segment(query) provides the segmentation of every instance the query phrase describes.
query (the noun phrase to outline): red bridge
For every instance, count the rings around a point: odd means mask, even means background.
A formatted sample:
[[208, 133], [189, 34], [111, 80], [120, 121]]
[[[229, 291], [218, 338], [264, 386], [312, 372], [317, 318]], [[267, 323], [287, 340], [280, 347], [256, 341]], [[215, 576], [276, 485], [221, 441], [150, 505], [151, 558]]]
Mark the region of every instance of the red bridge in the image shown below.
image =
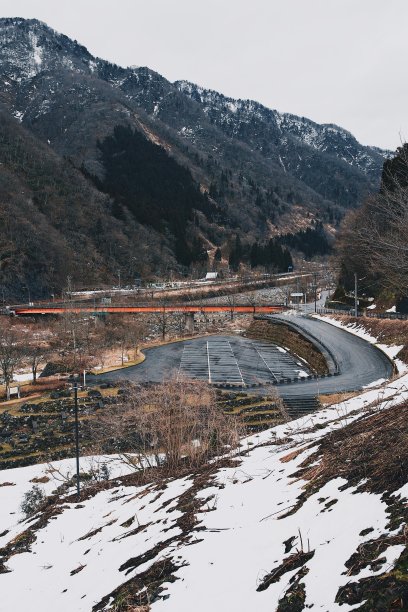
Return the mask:
[[34, 315], [61, 315], [69, 313], [82, 314], [80, 313], [101, 314], [121, 314], [126, 313], [133, 314], [156, 313], [183, 313], [187, 314], [202, 313], [219, 313], [223, 312], [227, 313], [244, 314], [248, 313], [257, 314], [265, 314], [278, 313], [287, 309], [282, 305], [265, 305], [261, 306], [241, 305], [188, 305], [182, 304], [178, 305], [152, 306], [107, 306], [103, 305], [97, 306], [90, 306], [72, 305], [68, 304], [63, 306], [16, 306], [9, 309], [9, 313], [21, 316]]

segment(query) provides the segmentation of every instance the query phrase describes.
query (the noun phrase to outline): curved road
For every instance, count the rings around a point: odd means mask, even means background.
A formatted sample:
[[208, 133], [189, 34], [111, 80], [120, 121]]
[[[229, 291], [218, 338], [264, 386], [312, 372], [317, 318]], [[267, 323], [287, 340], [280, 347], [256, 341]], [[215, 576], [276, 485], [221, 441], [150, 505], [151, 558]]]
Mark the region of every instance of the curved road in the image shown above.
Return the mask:
[[[292, 322], [328, 349], [339, 367], [339, 375], [310, 380], [305, 379], [300, 382], [285, 384], [280, 384], [276, 386], [281, 396], [286, 397], [304, 395], [316, 395], [358, 390], [380, 379], [387, 379], [392, 375], [393, 367], [388, 357], [375, 347], [364, 340], [345, 331], [320, 320], [304, 316], [283, 316], [271, 315], [270, 318], [277, 318], [288, 323]], [[95, 377], [95, 380], [113, 380], [126, 379], [134, 381], [147, 381], [158, 382], [169, 376], [171, 372], [179, 369], [185, 346], [201, 342], [206, 339], [196, 339], [198, 340], [178, 342], [145, 350], [146, 359], [142, 364]], [[235, 336], [222, 337], [235, 343], [239, 343], [239, 338]]]
[[279, 316], [278, 319], [289, 323], [292, 321], [297, 327], [302, 329], [308, 334], [316, 339], [329, 350], [337, 363], [340, 372], [338, 376], [323, 378], [318, 380], [286, 385], [279, 390], [282, 396], [297, 395], [302, 392], [311, 393], [317, 389], [319, 394], [335, 393], [340, 392], [360, 390], [365, 386], [381, 379], [389, 379], [393, 372], [393, 365], [387, 356], [374, 346], [361, 338], [321, 320], [305, 316]]

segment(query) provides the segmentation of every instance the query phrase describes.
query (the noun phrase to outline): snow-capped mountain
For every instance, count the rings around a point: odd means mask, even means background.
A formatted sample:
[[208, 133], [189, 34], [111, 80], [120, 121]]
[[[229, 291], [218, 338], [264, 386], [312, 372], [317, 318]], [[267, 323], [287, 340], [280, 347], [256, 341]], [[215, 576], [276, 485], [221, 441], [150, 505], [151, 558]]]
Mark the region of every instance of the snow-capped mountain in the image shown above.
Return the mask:
[[[184, 98], [187, 125], [180, 127], [180, 135], [192, 139], [194, 133], [207, 129], [200, 121], [190, 124], [192, 108], [188, 100], [198, 103], [211, 124], [221, 129], [228, 137], [250, 143], [257, 151], [279, 163], [286, 172], [292, 172], [302, 179], [302, 157], [298, 152], [296, 164], [292, 159], [294, 146], [305, 146], [317, 152], [332, 156], [359, 170], [372, 180], [377, 181], [383, 161], [390, 153], [374, 147], [361, 146], [349, 132], [332, 124], [320, 125], [306, 118], [271, 110], [252, 100], [236, 100], [186, 81], [178, 81], [173, 84], [147, 68], [132, 67], [123, 68], [93, 57], [83, 46], [36, 20], [15, 19], [0, 19], [0, 60], [2, 81], [4, 85], [2, 99], [11, 101], [14, 115], [23, 121], [33, 121], [52, 112], [52, 100], [68, 83], [59, 82], [58, 77], [91, 77], [87, 87], [74, 87], [78, 105], [98, 101], [96, 82], [105, 81], [114, 89], [123, 92], [128, 100], [143, 108], [149, 115], [168, 121], [169, 110]], [[173, 124], [178, 123], [173, 116]]]
[[[319, 125], [305, 118], [279, 113], [251, 100], [235, 100], [185, 81], [170, 82], [147, 67], [121, 67], [91, 55], [85, 47], [36, 20], [0, 18], [0, 111], [19, 122], [20, 126], [85, 175], [87, 181], [112, 198], [114, 211], [122, 220], [129, 214], [145, 226], [150, 220], [137, 214], [139, 207], [135, 191], [119, 194], [105, 182], [109, 173], [102, 153], [103, 143], [108, 142], [118, 126], [126, 126], [160, 147], [180, 166], [187, 169], [201, 194], [208, 200], [198, 207], [200, 214], [194, 217], [195, 229], [191, 229], [193, 215], [187, 203], [182, 210], [177, 200], [170, 199], [168, 205], [174, 209], [168, 219], [180, 217], [179, 235], [176, 239], [167, 219], [156, 230], [170, 236], [168, 246], [173, 249], [179, 262], [186, 261], [186, 249], [206, 250], [225, 245], [236, 235], [249, 242], [264, 241], [283, 233], [293, 233], [322, 222], [332, 236], [347, 209], [357, 207], [369, 192], [378, 189], [384, 158], [390, 153], [376, 148], [363, 146], [348, 132], [334, 125]], [[163, 169], [159, 164], [152, 172], [151, 183], [164, 184]], [[173, 164], [174, 176], [181, 171]]]

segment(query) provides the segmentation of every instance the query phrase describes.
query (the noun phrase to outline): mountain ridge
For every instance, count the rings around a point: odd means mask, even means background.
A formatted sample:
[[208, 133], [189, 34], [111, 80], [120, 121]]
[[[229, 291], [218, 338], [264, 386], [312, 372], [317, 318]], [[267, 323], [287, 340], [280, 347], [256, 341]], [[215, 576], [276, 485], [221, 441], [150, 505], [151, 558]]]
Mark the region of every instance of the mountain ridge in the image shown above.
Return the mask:
[[[296, 115], [292, 113], [282, 112], [270, 108], [252, 99], [248, 98], [243, 99], [226, 96], [214, 90], [202, 87], [194, 83], [184, 80], [178, 80], [173, 83], [179, 90], [184, 92], [192, 98], [204, 105], [207, 103], [211, 107], [215, 98], [222, 101], [224, 106], [228, 108], [231, 113], [235, 114], [244, 107], [252, 107], [252, 111], [258, 111], [269, 114], [275, 121], [283, 137], [287, 132], [296, 135], [296, 129], [303, 125], [308, 131], [304, 138], [304, 143], [318, 150], [324, 150], [325, 143], [318, 140], [325, 132], [337, 134], [344, 140], [351, 140], [353, 144], [357, 145], [369, 153], [377, 154], [384, 158], [392, 153], [387, 150], [383, 150], [378, 147], [360, 144], [350, 131], [334, 123], [326, 123], [320, 124], [306, 117]], [[359, 166], [366, 173], [369, 169], [363, 165]], [[353, 165], [352, 161], [347, 161], [345, 158], [346, 163]]]

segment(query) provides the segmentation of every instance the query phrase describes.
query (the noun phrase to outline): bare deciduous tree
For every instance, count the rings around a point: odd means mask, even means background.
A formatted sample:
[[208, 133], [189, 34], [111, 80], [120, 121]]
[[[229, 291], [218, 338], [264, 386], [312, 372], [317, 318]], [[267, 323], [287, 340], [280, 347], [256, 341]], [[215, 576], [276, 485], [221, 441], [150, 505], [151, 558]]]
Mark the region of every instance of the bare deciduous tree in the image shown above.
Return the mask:
[[255, 312], [255, 308], [259, 302], [259, 298], [257, 295], [257, 293], [253, 291], [254, 292], [247, 292], [244, 297], [245, 297], [246, 302], [252, 307], [253, 311], [254, 314]]
[[124, 358], [127, 350], [132, 350], [134, 354], [134, 358], [136, 358], [140, 343], [143, 341], [146, 335], [146, 325], [141, 319], [137, 319], [133, 316], [128, 317], [112, 318], [107, 322], [105, 330], [105, 346], [116, 347], [120, 348], [121, 358], [121, 364], [124, 365]]
[[[154, 466], [161, 466], [166, 472], [174, 473], [182, 466], [195, 467], [210, 458], [224, 453], [228, 449], [235, 448], [239, 441], [240, 423], [235, 417], [225, 415], [217, 405], [214, 390], [202, 381], [192, 381], [179, 377], [174, 377], [166, 382], [148, 387], [130, 385], [126, 386], [126, 399], [108, 412], [102, 413], [91, 424], [93, 436], [102, 443], [102, 451], [119, 451], [126, 461], [142, 470]], [[103, 446], [105, 440], [115, 441], [114, 448]]]
[[10, 386], [13, 379], [14, 372], [21, 359], [22, 355], [21, 347], [19, 343], [18, 335], [11, 325], [7, 321], [1, 323], [0, 328], [0, 369], [3, 381], [6, 387], [7, 398], [9, 398], [10, 392]]
[[40, 344], [33, 344], [28, 346], [24, 352], [27, 357], [30, 364], [32, 375], [32, 381], [35, 385], [37, 378], [37, 374], [38, 368], [41, 362], [45, 360], [48, 352], [47, 348]]
[[90, 341], [89, 334], [89, 330], [94, 324], [91, 318], [78, 313], [74, 313], [66, 312], [56, 323], [53, 330], [54, 334], [50, 344], [54, 350], [58, 353], [60, 359], [67, 371], [80, 371], [89, 367], [93, 364], [93, 358], [89, 353]]
[[163, 342], [166, 338], [166, 334], [168, 333], [169, 321], [169, 314], [165, 308], [166, 304], [165, 300], [161, 300], [160, 303], [160, 311], [159, 311], [153, 315], [154, 320], [159, 328]]
[[362, 277], [368, 275], [371, 283], [389, 289], [398, 294], [408, 295], [408, 188], [403, 176], [408, 177], [408, 160], [403, 153], [399, 160], [399, 174], [388, 174], [384, 170], [383, 177], [383, 182], [379, 193], [368, 198], [361, 209], [349, 215], [343, 227], [339, 250], [342, 263], [346, 273], [355, 272]]
[[236, 293], [228, 293], [226, 297], [227, 303], [230, 308], [230, 320], [232, 321], [234, 317], [234, 310], [237, 302], [237, 298], [235, 294]]

